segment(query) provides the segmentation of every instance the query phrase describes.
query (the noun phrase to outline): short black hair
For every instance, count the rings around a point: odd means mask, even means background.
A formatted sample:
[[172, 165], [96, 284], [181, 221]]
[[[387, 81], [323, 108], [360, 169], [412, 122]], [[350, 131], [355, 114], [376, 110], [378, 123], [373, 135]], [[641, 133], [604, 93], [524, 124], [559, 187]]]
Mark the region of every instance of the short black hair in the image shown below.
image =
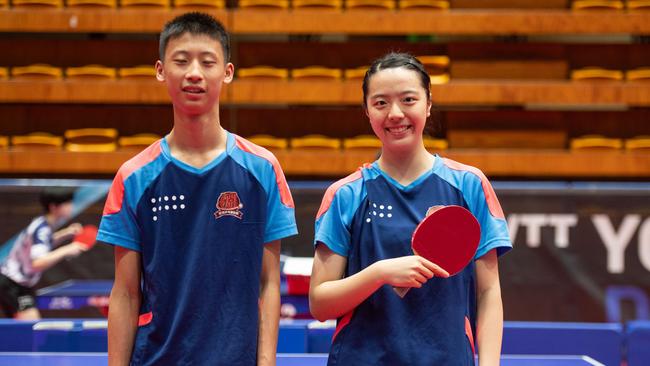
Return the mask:
[[72, 202], [74, 195], [74, 189], [65, 187], [47, 187], [41, 192], [39, 200], [45, 212], [49, 214], [50, 206], [51, 204], [58, 205], [69, 202]]
[[164, 27], [160, 35], [159, 44], [159, 56], [161, 61], [164, 61], [164, 57], [167, 45], [170, 40], [179, 37], [188, 32], [194, 35], [206, 35], [220, 43], [224, 54], [224, 62], [230, 62], [230, 36], [223, 25], [211, 15], [199, 12], [189, 12], [176, 17], [167, 23]]
[[373, 75], [379, 71], [386, 69], [403, 67], [417, 72], [422, 86], [426, 91], [427, 99], [430, 100], [430, 77], [423, 64], [415, 57], [407, 53], [391, 52], [375, 60], [367, 71], [364, 78], [362, 87], [363, 93], [363, 104], [364, 108], [367, 108], [367, 97], [369, 80]]

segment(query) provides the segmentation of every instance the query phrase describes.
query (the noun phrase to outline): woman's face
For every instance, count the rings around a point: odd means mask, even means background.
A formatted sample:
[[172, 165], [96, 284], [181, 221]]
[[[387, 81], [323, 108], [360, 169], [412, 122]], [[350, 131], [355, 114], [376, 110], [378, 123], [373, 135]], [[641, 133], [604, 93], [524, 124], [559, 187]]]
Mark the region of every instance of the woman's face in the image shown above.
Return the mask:
[[418, 72], [402, 67], [383, 69], [370, 77], [368, 84], [367, 102], [366, 113], [374, 132], [382, 142], [383, 151], [393, 151], [397, 152], [411, 150], [422, 144], [422, 135], [427, 119], [430, 115], [431, 101], [422, 85]]

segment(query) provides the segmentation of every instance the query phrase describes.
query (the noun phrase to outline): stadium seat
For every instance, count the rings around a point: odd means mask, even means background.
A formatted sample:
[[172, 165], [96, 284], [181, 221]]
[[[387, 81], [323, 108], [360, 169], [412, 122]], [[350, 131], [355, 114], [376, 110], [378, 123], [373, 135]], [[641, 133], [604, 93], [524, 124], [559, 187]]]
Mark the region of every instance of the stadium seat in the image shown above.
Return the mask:
[[343, 6], [343, 0], [293, 0], [293, 8], [324, 8], [341, 9]]
[[450, 4], [449, 1], [441, 0], [399, 0], [398, 5], [399, 9], [431, 9], [446, 10], [450, 8]]
[[626, 71], [625, 75], [627, 81], [650, 81], [650, 67], [642, 67], [644, 68], [639, 68], [631, 70]]
[[63, 79], [63, 69], [61, 68], [45, 64], [34, 64], [29, 66], [13, 67], [11, 70], [11, 76], [14, 78], [35, 78], [58, 79]]
[[120, 0], [120, 5], [123, 7], [153, 7], [170, 8], [170, 0]]
[[268, 8], [289, 9], [289, 0], [239, 0], [238, 4], [240, 8]]
[[430, 75], [430, 83], [433, 85], [439, 85], [449, 83], [450, 79], [450, 75], [447, 73], [442, 73], [444, 74]]
[[55, 136], [49, 133], [43, 132], [36, 132], [25, 135], [15, 135], [10, 138], [11, 144], [12, 146], [17, 147], [31, 149], [60, 149], [63, 145], [63, 137], [59, 136]]
[[382, 145], [381, 141], [374, 135], [362, 135], [351, 138], [347, 138], [343, 140], [343, 148], [347, 150], [356, 149], [381, 149]]
[[590, 80], [604, 80], [619, 81], [623, 80], [624, 75], [622, 71], [618, 70], [613, 70], [596, 67], [587, 67], [580, 69], [572, 70], [570, 78], [574, 81]]
[[67, 68], [65, 73], [67, 78], [98, 78], [115, 79], [117, 75], [116, 69], [100, 65], [88, 65], [80, 67], [71, 67]]
[[258, 66], [256, 67], [246, 68], [242, 68], [237, 71], [237, 76], [240, 78], [264, 78], [281, 79], [286, 80], [289, 76], [289, 69], [278, 68], [266, 66]]
[[368, 66], [362, 66], [362, 67], [347, 69], [344, 70], [344, 78], [350, 80], [359, 79], [363, 79], [365, 76], [366, 71], [368, 70]]
[[113, 8], [117, 8], [117, 0], [67, 0], [66, 5], [67, 7], [90, 6], [95, 6]]
[[8, 148], [9, 144], [9, 138], [6, 136], [4, 136], [0, 135], [0, 149], [4, 150]]
[[7, 80], [9, 77], [9, 69], [5, 67], [0, 67], [0, 80]]
[[308, 135], [298, 138], [293, 138], [290, 140], [290, 144], [293, 149], [309, 149], [313, 148], [336, 149], [341, 149], [341, 142], [339, 139], [327, 137], [322, 135], [312, 134], [313, 135]]
[[446, 70], [450, 65], [450, 58], [445, 55], [427, 55], [425, 56], [417, 56], [418, 60], [424, 65], [427, 71], [434, 72], [442, 70]]
[[329, 68], [317, 66], [312, 66], [303, 68], [290, 70], [290, 74], [293, 79], [330, 79], [341, 80], [343, 72], [339, 69], [333, 68]]
[[623, 143], [621, 139], [615, 138], [609, 138], [599, 135], [585, 135], [580, 137], [572, 139], [570, 145], [571, 150], [576, 150], [589, 149], [591, 150], [596, 149], [601, 150], [620, 149], [623, 147]]
[[174, 0], [174, 7], [183, 7], [202, 6], [214, 8], [219, 9], [224, 9], [226, 5], [224, 0]]
[[155, 78], [156, 74], [156, 71], [154, 67], [150, 65], [140, 65], [140, 66], [120, 68], [118, 70], [118, 75], [120, 78], [129, 79], [133, 78], [138, 79], [143, 78], [148, 79]]
[[575, 10], [620, 10], [624, 9], [624, 5], [623, 1], [596, 0], [574, 0], [572, 3], [572, 9]]
[[632, 138], [625, 140], [625, 149], [628, 150], [641, 151], [645, 151], [650, 152], [650, 135], [644, 135], [640, 136], [636, 136]]
[[346, 5], [347, 9], [366, 8], [378, 8], [391, 10], [395, 9], [396, 5], [394, 0], [347, 0]]
[[450, 79], [450, 75], [447, 71], [450, 65], [450, 60], [448, 56], [444, 55], [428, 55], [424, 56], [419, 56], [417, 57], [422, 63], [425, 68], [431, 79], [431, 84], [443, 84], [448, 83]]
[[255, 144], [263, 147], [267, 149], [275, 149], [280, 150], [288, 148], [288, 141], [284, 138], [280, 138], [269, 135], [260, 134], [258, 135], [254, 135], [246, 138], [251, 142]]
[[650, 9], [650, 0], [628, 0], [626, 3], [628, 11], [645, 11], [649, 9]]
[[93, 144], [84, 144], [70, 143], [66, 143], [64, 147], [66, 151], [75, 152], [114, 152], [117, 148], [117, 143]]
[[117, 129], [111, 128], [84, 128], [82, 129], [71, 129], [65, 131], [64, 136], [68, 142], [81, 143], [104, 143], [115, 142], [118, 135]]
[[63, 8], [64, 5], [63, 0], [12, 0], [11, 3], [13, 7], [45, 6], [48, 7]]
[[116, 129], [108, 128], [87, 128], [83, 129], [66, 130], [64, 136], [67, 141], [65, 148], [67, 151], [78, 152], [108, 152], [115, 151], [117, 147], [116, 141], [118, 133]]
[[129, 136], [123, 136], [118, 138], [118, 144], [120, 148], [135, 149], [143, 149], [147, 147], [155, 142], [161, 138], [161, 136], [154, 134], [145, 133]]

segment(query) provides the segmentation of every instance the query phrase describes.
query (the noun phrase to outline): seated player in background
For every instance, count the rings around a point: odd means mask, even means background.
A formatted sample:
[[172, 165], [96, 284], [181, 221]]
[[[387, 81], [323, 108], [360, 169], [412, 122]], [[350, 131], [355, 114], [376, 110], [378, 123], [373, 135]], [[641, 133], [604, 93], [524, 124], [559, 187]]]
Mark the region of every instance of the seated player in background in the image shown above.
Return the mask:
[[[310, 310], [318, 320], [339, 318], [329, 357], [328, 365], [411, 365], [474, 365], [474, 335], [477, 335], [480, 366], [499, 364], [503, 316], [497, 257], [511, 249], [506, 221], [493, 189], [485, 176], [478, 169], [429, 153], [423, 145], [423, 132], [432, 107], [429, 76], [420, 62], [409, 54], [391, 53], [375, 61], [367, 72], [363, 83], [364, 107], [373, 131], [383, 144], [379, 159], [329, 187], [316, 218], [315, 243], [316, 249], [310, 288]], [[481, 239], [474, 258], [464, 270], [451, 277], [436, 264], [411, 253], [411, 234], [430, 208], [439, 205], [457, 205], [469, 209], [481, 226]], [[392, 287], [413, 287], [403, 299], [396, 295]]]
[[47, 188], [41, 193], [40, 202], [43, 207], [45, 215], [34, 218], [28, 226], [19, 235], [8, 255], [0, 266], [0, 303], [5, 313], [17, 319], [30, 320], [40, 319], [40, 314], [36, 306], [35, 295], [33, 288], [40, 279], [43, 272], [64, 259], [74, 257], [87, 250], [85, 246], [75, 242], [55, 248], [60, 244], [70, 239], [82, 230], [81, 224], [75, 223], [59, 231], [53, 232], [53, 228], [70, 219], [72, 212], [73, 189], [65, 188]]

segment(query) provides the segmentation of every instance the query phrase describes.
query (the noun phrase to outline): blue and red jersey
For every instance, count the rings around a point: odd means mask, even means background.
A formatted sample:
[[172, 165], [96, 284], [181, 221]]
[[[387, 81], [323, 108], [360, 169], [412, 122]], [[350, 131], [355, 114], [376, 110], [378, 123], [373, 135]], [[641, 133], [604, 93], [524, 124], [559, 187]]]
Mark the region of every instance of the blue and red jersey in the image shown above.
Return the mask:
[[270, 152], [238, 136], [228, 133], [225, 152], [200, 170], [173, 158], [165, 139], [161, 139], [122, 166], [116, 176], [106, 202], [97, 240], [140, 252], [142, 263], [142, 298], [140, 318], [131, 360], [131, 365], [179, 365], [183, 364], [212, 365], [256, 365], [258, 330], [258, 301], [264, 244], [297, 234], [293, 200], [283, 173], [277, 160]]
[[366, 166], [329, 187], [316, 218], [315, 245], [323, 244], [336, 253], [347, 258], [346, 278], [380, 260], [413, 254], [410, 245], [411, 235], [430, 207], [440, 205], [457, 205], [467, 208], [477, 219], [481, 227], [481, 241], [472, 262], [460, 273], [447, 279], [433, 277], [421, 288], [411, 289], [404, 298], [398, 297], [390, 286], [384, 285], [349, 313], [339, 318], [327, 365], [447, 365], [473, 365], [476, 308], [475, 285], [475, 261], [493, 249], [499, 256], [512, 248], [504, 215], [496, 196], [488, 180], [478, 169], [436, 156], [432, 169], [407, 186], [402, 185], [382, 171], [376, 162]]

